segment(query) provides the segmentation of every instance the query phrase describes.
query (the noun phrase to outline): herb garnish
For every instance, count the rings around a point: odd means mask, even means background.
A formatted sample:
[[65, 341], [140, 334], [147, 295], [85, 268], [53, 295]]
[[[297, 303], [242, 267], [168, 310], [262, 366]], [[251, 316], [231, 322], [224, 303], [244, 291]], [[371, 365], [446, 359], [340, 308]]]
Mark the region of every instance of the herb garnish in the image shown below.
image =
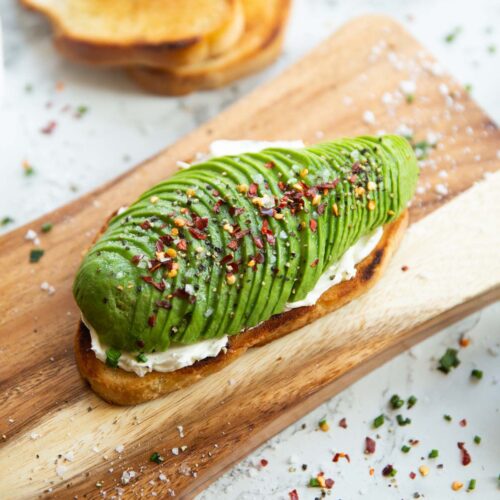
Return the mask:
[[155, 463], [160, 464], [164, 462], [164, 457], [157, 452], [154, 452], [150, 457], [150, 461]]
[[451, 369], [459, 366], [460, 362], [458, 358], [458, 352], [456, 349], [448, 348], [444, 355], [439, 359], [439, 364], [438, 369], [447, 375], [451, 370]]
[[405, 445], [404, 445], [401, 447], [401, 451], [405, 453], [407, 453], [412, 449], [409, 446]]
[[483, 371], [482, 371], [478, 369], [473, 369], [471, 372], [471, 378], [476, 378], [474, 379], [481, 380], [483, 377]]
[[44, 233], [47, 233], [51, 231], [53, 227], [53, 224], [49, 222], [45, 222], [41, 227], [41, 231]]
[[408, 398], [407, 405], [408, 409], [410, 409], [416, 404], [417, 400], [417, 398], [413, 395]]
[[14, 220], [13, 218], [9, 216], [6, 216], [2, 218], [0, 222], [0, 226], [5, 226], [14, 222]]
[[27, 160], [23, 161], [22, 166], [24, 171], [24, 175], [26, 176], [30, 176], [34, 175], [35, 171], [33, 167]]
[[429, 458], [433, 459], [438, 457], [439, 455], [439, 451], [437, 449], [433, 449], [429, 452], [428, 457]]
[[30, 252], [30, 254], [29, 259], [31, 263], [35, 263], [39, 262], [39, 261], [44, 254], [44, 250], [42, 249], [32, 249]]
[[469, 481], [468, 490], [470, 491], [474, 490], [476, 486], [476, 479], [472, 479]]
[[446, 43], [450, 43], [454, 42], [457, 37], [461, 32], [462, 31], [461, 27], [456, 27], [454, 30], [447, 35], [446, 35], [444, 39]]
[[411, 423], [411, 419], [407, 417], [405, 419], [402, 415], [398, 414], [396, 418], [397, 421], [400, 426], [404, 426], [409, 424]]
[[76, 118], [80, 118], [84, 116], [89, 110], [89, 109], [87, 106], [81, 105], [79, 106], [78, 106], [76, 110], [75, 115]]
[[447, 421], [450, 422], [452, 421], [452, 417], [450, 415], [446, 414], [442, 416], [444, 417], [443, 418]]
[[385, 418], [383, 414], [380, 415], [374, 419], [373, 423], [373, 427], [376, 428], [377, 428], [383, 425], [385, 420]]
[[136, 361], [142, 363], [146, 363], [148, 359], [144, 353], [139, 353], [136, 357]]
[[401, 408], [404, 404], [404, 400], [403, 400], [396, 394], [395, 394], [391, 397], [390, 402], [390, 404], [393, 409], [397, 409]]
[[475, 435], [473, 439], [475, 444], [479, 445], [481, 442], [481, 437], [477, 435]]
[[109, 348], [106, 352], [106, 363], [109, 367], [116, 368], [118, 365], [119, 358], [121, 357], [121, 352], [113, 348]]

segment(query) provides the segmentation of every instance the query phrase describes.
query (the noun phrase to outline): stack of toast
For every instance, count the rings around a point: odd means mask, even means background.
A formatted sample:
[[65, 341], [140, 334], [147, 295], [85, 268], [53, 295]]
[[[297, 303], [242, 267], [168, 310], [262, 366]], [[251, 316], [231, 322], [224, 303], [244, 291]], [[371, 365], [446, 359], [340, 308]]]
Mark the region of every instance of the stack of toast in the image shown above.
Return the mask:
[[124, 67], [131, 78], [146, 90], [159, 94], [182, 95], [198, 90], [216, 88], [260, 69], [274, 60], [280, 52], [291, 0], [65, 0], [21, 0], [24, 5], [45, 14], [53, 24], [55, 44], [59, 51], [74, 61], [92, 65]]

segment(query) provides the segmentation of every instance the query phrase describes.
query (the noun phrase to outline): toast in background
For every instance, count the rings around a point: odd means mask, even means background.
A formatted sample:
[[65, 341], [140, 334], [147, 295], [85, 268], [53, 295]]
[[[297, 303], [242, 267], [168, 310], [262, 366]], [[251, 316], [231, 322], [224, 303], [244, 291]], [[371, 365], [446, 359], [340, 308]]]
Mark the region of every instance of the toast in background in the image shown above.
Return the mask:
[[25, 6], [45, 14], [51, 20], [55, 34], [55, 45], [64, 55], [75, 61], [95, 65], [120, 66], [137, 64], [154, 67], [167, 68], [198, 62], [226, 51], [238, 41], [243, 32], [245, 23], [241, 0], [61, 0], [20, 0]]
[[128, 72], [132, 79], [149, 92], [171, 95], [182, 95], [196, 90], [220, 87], [248, 74], [257, 71], [272, 62], [281, 52], [283, 37], [291, 4], [291, 0], [242, 0], [245, 19], [245, 30], [240, 40], [230, 49], [225, 53], [207, 60], [166, 70], [141, 67], [134, 67], [128, 68]]

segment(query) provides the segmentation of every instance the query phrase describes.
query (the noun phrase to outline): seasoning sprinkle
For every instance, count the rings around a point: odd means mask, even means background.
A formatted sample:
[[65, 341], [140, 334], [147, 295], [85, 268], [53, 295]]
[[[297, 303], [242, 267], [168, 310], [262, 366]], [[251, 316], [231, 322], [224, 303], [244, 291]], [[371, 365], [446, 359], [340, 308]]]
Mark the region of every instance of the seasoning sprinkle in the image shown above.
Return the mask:
[[32, 249], [30, 252], [29, 259], [30, 263], [38, 263], [44, 254], [45, 253], [43, 249]]
[[385, 418], [383, 414], [380, 415], [374, 419], [373, 423], [373, 427], [376, 428], [378, 428], [384, 424]]
[[481, 380], [483, 377], [483, 371], [482, 371], [478, 369], [473, 369], [471, 372], [471, 378], [476, 378], [474, 379]]
[[452, 348], [448, 348], [443, 356], [439, 360], [438, 370], [442, 371], [443, 373], [447, 374], [454, 368], [459, 367], [460, 361], [458, 358], [458, 351]]

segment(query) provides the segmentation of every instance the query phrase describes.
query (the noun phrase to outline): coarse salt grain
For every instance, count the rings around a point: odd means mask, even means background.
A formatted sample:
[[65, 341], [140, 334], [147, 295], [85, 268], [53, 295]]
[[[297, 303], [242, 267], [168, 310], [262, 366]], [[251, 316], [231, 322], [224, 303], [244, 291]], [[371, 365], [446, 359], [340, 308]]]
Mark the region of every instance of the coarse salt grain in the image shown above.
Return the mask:
[[182, 425], [178, 425], [177, 428], [178, 432], [180, 437], [183, 438], [184, 436], [184, 429]]
[[369, 110], [366, 110], [363, 114], [363, 121], [367, 124], [373, 124], [377, 121], [373, 112]]
[[45, 281], [41, 283], [40, 288], [42, 290], [47, 292], [49, 296], [54, 294], [56, 290], [54, 286], [51, 285], [47, 282]]
[[115, 447], [115, 451], [118, 453], [122, 453], [124, 450], [124, 445], [122, 444], [120, 444]]
[[33, 440], [35, 440], [39, 438], [40, 436], [41, 435], [35, 432], [32, 432], [30, 435], [30, 439]]
[[408, 80], [404, 80], [402, 81], [401, 81], [399, 86], [402, 92], [406, 95], [410, 95], [415, 93], [416, 89], [416, 84], [414, 81]]
[[444, 196], [448, 194], [448, 188], [443, 184], [440, 183], [435, 185], [435, 191], [439, 194]]

